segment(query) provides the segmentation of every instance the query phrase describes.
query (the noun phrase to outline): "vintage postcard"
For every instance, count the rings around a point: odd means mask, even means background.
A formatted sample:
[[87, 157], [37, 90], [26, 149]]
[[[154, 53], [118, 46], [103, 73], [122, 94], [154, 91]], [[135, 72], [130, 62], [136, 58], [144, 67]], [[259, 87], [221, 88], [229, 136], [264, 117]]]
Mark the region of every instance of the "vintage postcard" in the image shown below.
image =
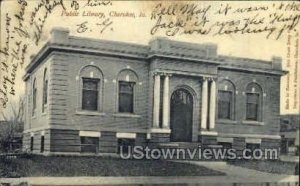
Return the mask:
[[1, 0], [0, 5], [1, 24], [0, 43], [0, 185], [212, 185], [262, 185], [299, 185], [300, 67], [299, 63], [300, 25], [300, 3], [296, 1], [160, 1], [60, 0]]

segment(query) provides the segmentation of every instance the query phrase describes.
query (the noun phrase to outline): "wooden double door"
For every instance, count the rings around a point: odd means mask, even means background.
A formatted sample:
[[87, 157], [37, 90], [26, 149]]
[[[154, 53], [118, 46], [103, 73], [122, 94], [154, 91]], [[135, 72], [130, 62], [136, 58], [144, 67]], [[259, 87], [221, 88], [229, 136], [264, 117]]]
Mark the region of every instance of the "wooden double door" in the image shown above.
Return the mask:
[[189, 91], [185, 89], [181, 88], [174, 91], [171, 96], [170, 120], [171, 136], [171, 141], [183, 142], [187, 142], [192, 141], [192, 136], [193, 114], [193, 97]]

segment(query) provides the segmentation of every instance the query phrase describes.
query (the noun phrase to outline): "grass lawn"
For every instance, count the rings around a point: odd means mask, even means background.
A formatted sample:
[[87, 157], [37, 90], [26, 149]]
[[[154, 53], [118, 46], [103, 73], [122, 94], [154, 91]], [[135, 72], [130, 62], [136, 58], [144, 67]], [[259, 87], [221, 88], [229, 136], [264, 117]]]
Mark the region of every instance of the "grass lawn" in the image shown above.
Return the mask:
[[268, 160], [264, 161], [258, 160], [249, 160], [247, 161], [237, 161], [229, 162], [229, 163], [234, 165], [239, 166], [246, 168], [252, 169], [264, 172], [280, 174], [297, 175], [299, 174], [299, 163], [288, 162], [284, 162], [279, 160], [272, 160], [274, 161]]
[[51, 176], [210, 176], [225, 175], [224, 173], [216, 171], [203, 167], [195, 165], [161, 160], [124, 160], [116, 158], [102, 157], [97, 157], [55, 156], [48, 157], [33, 155], [20, 157], [16, 159], [4, 160], [0, 160], [0, 177], [28, 177]]

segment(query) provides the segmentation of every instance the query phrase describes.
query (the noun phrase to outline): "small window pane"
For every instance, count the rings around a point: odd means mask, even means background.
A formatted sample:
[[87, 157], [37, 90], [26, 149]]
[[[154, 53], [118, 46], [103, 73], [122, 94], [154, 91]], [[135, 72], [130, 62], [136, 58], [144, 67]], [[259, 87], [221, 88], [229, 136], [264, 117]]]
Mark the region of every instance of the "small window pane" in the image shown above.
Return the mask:
[[81, 142], [81, 152], [94, 153], [98, 153], [99, 149], [99, 138], [97, 137], [82, 137], [80, 138]]
[[82, 105], [82, 109], [87, 110], [97, 110], [97, 103], [98, 97], [98, 93], [97, 91], [83, 90], [83, 96]]
[[247, 93], [247, 98], [246, 115], [246, 119], [248, 120], [252, 120], [257, 121], [258, 119], [258, 114], [259, 98], [259, 94], [253, 93]]
[[33, 88], [32, 99], [32, 116], [34, 116], [36, 111], [37, 101], [36, 103], [37, 95], [36, 81], [34, 80]]
[[44, 152], [44, 136], [41, 136], [41, 147], [40, 151], [41, 153]]
[[259, 95], [257, 94], [252, 93], [248, 93], [247, 96], [247, 103], [252, 103], [257, 104], [258, 102]]
[[46, 80], [44, 81], [43, 92], [43, 100], [42, 111], [43, 113], [45, 109], [45, 105], [47, 104], [48, 88], [48, 80]]
[[98, 87], [99, 81], [98, 79], [84, 78], [83, 81], [82, 98], [82, 109], [85, 110], [98, 110]]
[[256, 104], [254, 104], [248, 103], [247, 106], [247, 119], [250, 120], [257, 120], [257, 111], [258, 109]]
[[37, 108], [36, 107], [36, 98], [37, 90], [38, 89], [34, 88], [33, 93], [33, 109]]
[[31, 137], [30, 140], [30, 151], [32, 152], [34, 148], [34, 137]]
[[130, 148], [133, 148], [135, 145], [135, 141], [134, 139], [130, 139], [122, 138], [123, 139], [118, 139], [118, 153], [122, 153], [121, 152], [124, 154], [126, 154], [130, 153]]
[[[250, 156], [255, 155], [253, 154], [254, 150], [259, 149], [260, 149], [260, 144], [248, 143], [246, 145], [246, 149], [248, 149], [252, 151], [248, 151], [247, 150], [246, 155], [250, 157]], [[255, 154], [256, 156], [259, 156], [259, 152], [257, 150]]]
[[84, 79], [83, 82], [83, 89], [90, 90], [97, 90], [97, 81], [96, 81], [92, 79]]
[[44, 86], [44, 98], [43, 103], [46, 104], [47, 104], [47, 99], [48, 85], [48, 80], [46, 80]]
[[228, 91], [219, 91], [218, 108], [218, 118], [223, 119], [231, 119], [231, 115], [232, 109], [231, 110], [232, 104], [232, 92]]
[[133, 96], [134, 87], [134, 83], [132, 82], [119, 82], [119, 112], [124, 112], [133, 113], [133, 102], [134, 94]]

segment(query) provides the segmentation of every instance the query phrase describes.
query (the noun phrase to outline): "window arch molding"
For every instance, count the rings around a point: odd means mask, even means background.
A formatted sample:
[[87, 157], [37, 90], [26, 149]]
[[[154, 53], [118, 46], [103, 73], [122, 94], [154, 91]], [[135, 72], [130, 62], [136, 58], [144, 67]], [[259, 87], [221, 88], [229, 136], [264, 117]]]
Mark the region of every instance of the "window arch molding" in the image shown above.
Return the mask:
[[245, 88], [245, 92], [246, 100], [245, 99], [246, 104], [245, 119], [247, 120], [261, 122], [263, 119], [263, 89], [261, 85], [255, 82], [251, 82], [247, 84]]
[[116, 112], [121, 113], [129, 113], [133, 114], [135, 113], [137, 109], [136, 108], [137, 104], [136, 103], [137, 84], [139, 80], [137, 73], [131, 69], [123, 69], [118, 73], [117, 77], [117, 81], [116, 92], [117, 92], [116, 97]]
[[117, 76], [117, 80], [120, 81], [136, 82], [138, 82], [138, 76], [136, 72], [130, 69], [124, 69], [120, 71]]
[[94, 72], [99, 72], [97, 73], [92, 75], [93, 77], [98, 78], [102, 78], [103, 80], [103, 75], [102, 71], [98, 66], [92, 65], [86, 65], [82, 67], [81, 68], [78, 73], [80, 75], [78, 76], [91, 77], [91, 75], [90, 73], [93, 71]]
[[100, 68], [94, 65], [87, 65], [82, 67], [79, 71], [78, 77], [79, 83], [79, 97], [78, 106], [79, 110], [86, 111], [90, 111], [101, 112], [103, 109], [103, 87], [104, 77], [102, 72]]
[[236, 88], [233, 82], [227, 79], [222, 79], [218, 84], [218, 119], [222, 119], [235, 120], [236, 118], [235, 110], [236, 108]]
[[[253, 92], [251, 91], [259, 93], [263, 93], [263, 89], [261, 85], [259, 83], [255, 82], [251, 82], [247, 84], [245, 88], [246, 92], [250, 91]], [[256, 88], [254, 90], [251, 88]]]
[[190, 85], [182, 84], [180, 84], [178, 85], [172, 89], [170, 89], [170, 93], [174, 92], [179, 89], [184, 89], [189, 92], [192, 96], [195, 103], [193, 104], [197, 105], [195, 104], [198, 99], [199, 101], [199, 96], [196, 92], [195, 89], [196, 88]]

